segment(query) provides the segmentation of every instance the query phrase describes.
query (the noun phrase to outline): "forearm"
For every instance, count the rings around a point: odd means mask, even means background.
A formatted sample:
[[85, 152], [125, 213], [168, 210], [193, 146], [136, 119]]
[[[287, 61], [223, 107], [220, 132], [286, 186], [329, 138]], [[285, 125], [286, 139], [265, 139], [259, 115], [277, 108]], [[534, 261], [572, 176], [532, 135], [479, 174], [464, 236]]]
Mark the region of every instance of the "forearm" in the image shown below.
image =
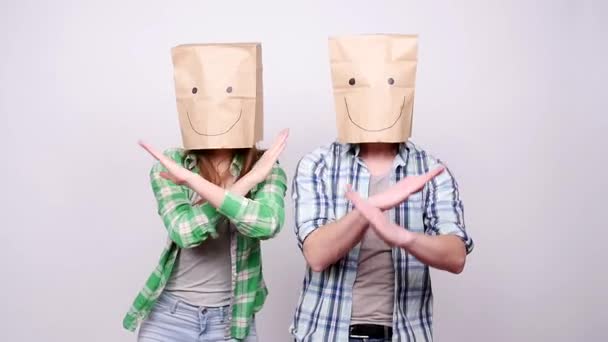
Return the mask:
[[245, 175], [233, 184], [229, 189], [230, 192], [236, 195], [241, 196], [246, 196], [257, 184], [256, 182], [251, 179], [248, 175]]
[[231, 193], [226, 193], [224, 202], [218, 210], [222, 215], [228, 218], [234, 223], [237, 230], [242, 234], [251, 238], [262, 239], [267, 239], [275, 236], [280, 230], [284, 222], [284, 208], [283, 197], [278, 194], [261, 194], [259, 190], [253, 199], [237, 196]]
[[361, 240], [368, 225], [367, 221], [357, 210], [353, 210], [339, 220], [328, 224], [317, 229], [308, 236], [304, 242], [303, 250], [305, 258], [313, 271], [318, 272], [322, 271], [342, 258]]
[[432, 267], [458, 274], [463, 270], [466, 259], [466, 251], [464, 243], [458, 236], [452, 235], [439, 235], [433, 236], [420, 233], [414, 233], [410, 232], [410, 238], [400, 246], [423, 263]]
[[161, 209], [160, 213], [171, 240], [177, 244], [180, 248], [187, 248], [196, 247], [210, 236], [216, 236], [217, 234], [215, 227], [219, 216], [215, 209], [208, 204], [204, 204], [200, 206], [193, 206], [189, 203], [185, 203], [176, 206], [172, 203], [167, 205], [161, 203]]
[[245, 197], [258, 183], [254, 178], [244, 175], [227, 190], [211, 183], [196, 174], [187, 180], [187, 185], [201, 196], [220, 213], [232, 221], [240, 233], [251, 238], [266, 239], [275, 236], [280, 230], [284, 222], [284, 197], [286, 189], [286, 176], [280, 167], [276, 166], [273, 171], [265, 180], [256, 191], [252, 198]]
[[[194, 174], [186, 180], [187, 186], [197, 193], [215, 208], [220, 208], [224, 200], [226, 189], [216, 185], [208, 181], [199, 175]], [[256, 184], [250, 181], [248, 177], [245, 176], [233, 184], [228, 191], [239, 196], [245, 196]]]
[[197, 246], [209, 237], [217, 234], [215, 228], [219, 215], [215, 209], [210, 204], [206, 203], [202, 205], [192, 205], [188, 193], [184, 188], [161, 176], [163, 170], [159, 163], [151, 169], [150, 174], [151, 188], [157, 203], [157, 209], [171, 240], [175, 242], [180, 248], [189, 248]]

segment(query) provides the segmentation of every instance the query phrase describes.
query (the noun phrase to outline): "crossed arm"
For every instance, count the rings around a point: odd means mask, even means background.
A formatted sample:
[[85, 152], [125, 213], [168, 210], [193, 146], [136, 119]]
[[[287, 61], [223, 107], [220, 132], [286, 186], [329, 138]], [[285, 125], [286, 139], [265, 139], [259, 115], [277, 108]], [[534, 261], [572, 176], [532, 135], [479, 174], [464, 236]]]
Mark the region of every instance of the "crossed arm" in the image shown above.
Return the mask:
[[466, 250], [463, 241], [460, 237], [453, 235], [429, 235], [410, 231], [389, 221], [381, 210], [371, 204], [370, 201], [362, 199], [358, 193], [351, 191], [347, 193], [347, 198], [352, 201], [355, 207], [368, 222], [378, 235], [390, 246], [402, 248], [414, 256], [423, 263], [435, 268], [451, 272], [457, 274], [461, 273], [464, 268], [466, 257]]
[[[341, 259], [362, 239], [366, 229], [371, 226], [382, 239], [392, 246], [402, 248], [429, 266], [458, 274], [463, 270], [467, 252], [469, 251], [468, 238], [461, 223], [461, 211], [451, 215], [448, 210], [435, 210], [439, 207], [461, 204], [457, 196], [457, 192], [449, 188], [455, 184], [448, 172], [443, 172], [445, 167], [439, 167], [421, 176], [407, 177], [383, 193], [373, 196], [365, 201], [357, 193], [349, 189], [346, 195], [356, 208], [340, 219], [333, 218], [329, 206], [330, 200], [325, 187], [328, 183], [322, 167], [317, 163], [310, 163], [304, 160], [300, 164], [294, 180], [294, 197], [296, 204], [296, 231], [306, 260], [313, 271], [320, 272]], [[408, 196], [422, 189], [424, 185], [436, 177], [432, 202], [428, 204], [426, 212], [429, 228], [426, 234], [415, 233], [394, 224], [387, 220], [382, 211], [387, 210], [406, 200]]]
[[[139, 144], [159, 161], [152, 169], [150, 174], [152, 187], [158, 206], [158, 211], [171, 238], [180, 248], [190, 248], [199, 245], [210, 236], [213, 237], [217, 235], [215, 228], [220, 217], [225, 216], [233, 222], [240, 233], [253, 238], [266, 239], [276, 235], [284, 223], [284, 197], [286, 190], [286, 175], [276, 161], [284, 147], [288, 132], [284, 131], [279, 135], [271, 148], [263, 155], [250, 172], [242, 177], [229, 189], [223, 189], [181, 166], [184, 153], [177, 151], [170, 151], [165, 155], [144, 142]], [[184, 186], [189, 187], [207, 201], [201, 205], [192, 205]], [[252, 199], [243, 197], [256, 187]]]

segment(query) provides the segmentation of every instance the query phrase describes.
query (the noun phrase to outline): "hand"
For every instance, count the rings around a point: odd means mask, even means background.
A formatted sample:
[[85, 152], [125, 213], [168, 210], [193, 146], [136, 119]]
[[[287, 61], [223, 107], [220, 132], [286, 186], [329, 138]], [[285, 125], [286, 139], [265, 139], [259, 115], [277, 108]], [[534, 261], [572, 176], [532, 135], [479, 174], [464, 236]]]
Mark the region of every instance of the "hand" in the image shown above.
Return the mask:
[[245, 176], [249, 178], [253, 183], [257, 184], [263, 182], [271, 171], [277, 160], [279, 156], [284, 149], [286, 145], [286, 141], [289, 134], [289, 129], [283, 129], [275, 139], [272, 145], [269, 149], [265, 151], [261, 158], [257, 161], [251, 170]]
[[150, 145], [141, 141], [138, 144], [142, 147], [163, 165], [167, 170], [167, 172], [161, 172], [160, 176], [166, 179], [171, 181], [176, 184], [180, 185], [187, 184], [188, 180], [193, 178], [197, 176], [196, 174], [179, 165], [170, 158], [169, 158], [159, 151], [154, 148]]
[[411, 194], [415, 193], [424, 187], [424, 185], [436, 176], [440, 174], [445, 170], [445, 166], [440, 166], [422, 175], [418, 176], [410, 176], [403, 179], [382, 193], [372, 196], [369, 200], [371, 205], [384, 210], [390, 209], [405, 201]]
[[390, 246], [406, 247], [412, 243], [415, 238], [415, 235], [406, 229], [390, 222], [380, 209], [379, 209], [366, 200], [362, 199], [358, 193], [354, 191], [348, 186], [346, 196], [354, 205], [361, 214], [369, 221], [371, 226], [379, 237], [383, 240]]

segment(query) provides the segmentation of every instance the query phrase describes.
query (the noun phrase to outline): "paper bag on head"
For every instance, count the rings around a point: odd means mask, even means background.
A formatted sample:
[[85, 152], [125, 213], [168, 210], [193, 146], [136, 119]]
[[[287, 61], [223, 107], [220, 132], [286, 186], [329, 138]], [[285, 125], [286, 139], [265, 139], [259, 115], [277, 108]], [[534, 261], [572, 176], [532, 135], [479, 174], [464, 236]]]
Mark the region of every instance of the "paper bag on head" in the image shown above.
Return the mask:
[[343, 143], [388, 142], [406, 142], [411, 135], [417, 61], [417, 35], [380, 34], [332, 37], [328, 40], [338, 133], [338, 140]]
[[184, 148], [189, 150], [200, 149], [237, 148], [251, 148], [263, 137], [263, 99], [261, 43], [221, 43], [219, 44], [189, 44], [176, 46], [171, 50], [174, 69], [175, 87], [179, 120]]

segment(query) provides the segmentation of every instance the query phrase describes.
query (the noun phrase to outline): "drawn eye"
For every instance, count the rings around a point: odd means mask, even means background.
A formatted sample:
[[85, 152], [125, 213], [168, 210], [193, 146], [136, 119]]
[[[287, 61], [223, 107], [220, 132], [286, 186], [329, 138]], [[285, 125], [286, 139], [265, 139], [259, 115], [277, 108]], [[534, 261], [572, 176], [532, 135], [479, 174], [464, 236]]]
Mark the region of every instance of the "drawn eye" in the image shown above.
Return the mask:
[[389, 85], [393, 85], [395, 81], [394, 80], [391, 76], [387, 81]]
[[192, 94], [196, 94], [198, 90], [196, 89], [198, 88], [194, 87], [192, 89]]
[[226, 92], [228, 93], [231, 93], [233, 89], [231, 86], [229, 86], [226, 88]]
[[350, 78], [348, 83], [352, 86], [355, 85], [356, 81], [355, 82], [355, 78]]

